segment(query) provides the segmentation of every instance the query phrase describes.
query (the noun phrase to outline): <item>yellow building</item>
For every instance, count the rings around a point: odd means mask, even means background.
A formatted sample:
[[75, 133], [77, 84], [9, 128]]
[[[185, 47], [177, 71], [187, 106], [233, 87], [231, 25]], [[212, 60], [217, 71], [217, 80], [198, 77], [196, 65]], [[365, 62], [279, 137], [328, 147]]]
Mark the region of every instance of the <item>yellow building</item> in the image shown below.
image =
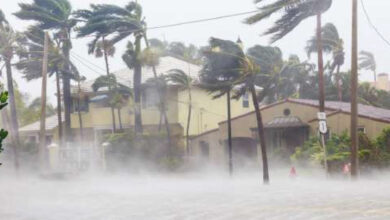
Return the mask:
[[376, 83], [374, 82], [369, 83], [374, 87], [379, 90], [383, 90], [389, 92], [390, 92], [390, 82], [389, 75], [386, 73], [380, 73], [382, 74], [378, 74], [377, 81]]
[[[297, 146], [302, 146], [304, 142], [310, 136], [318, 135], [318, 123], [317, 119], [318, 105], [318, 100], [287, 99], [261, 108], [265, 130], [267, 146], [270, 153], [281, 150], [292, 153]], [[255, 112], [254, 111], [232, 118], [233, 153], [236, 157], [253, 158], [255, 161], [260, 155], [256, 152], [260, 152], [258, 144], [257, 128]], [[223, 165], [227, 164], [227, 149], [226, 145], [227, 135], [227, 121], [221, 121], [217, 129], [210, 130], [199, 135], [191, 140], [191, 148], [194, 155], [198, 157], [203, 156], [215, 163]], [[390, 110], [383, 109], [359, 104], [359, 130], [366, 133], [371, 138], [377, 137], [385, 128], [390, 127]], [[329, 134], [340, 134], [350, 129], [350, 103], [328, 101], [326, 104], [327, 119]]]
[[[111, 112], [107, 98], [107, 90], [93, 93], [92, 86], [94, 79], [81, 83], [81, 91], [82, 97], [80, 106], [84, 134], [83, 142], [87, 142], [97, 144], [104, 135], [113, 131], [113, 124]], [[226, 96], [213, 100], [211, 95], [207, 92], [195, 86], [191, 89], [192, 95], [192, 112], [189, 136], [196, 136], [206, 131], [218, 128], [218, 122], [225, 120], [227, 116]], [[182, 137], [186, 129], [189, 104], [188, 91], [182, 90], [176, 85], [169, 84], [167, 90], [166, 103], [168, 120], [173, 131], [173, 135]], [[161, 115], [158, 106], [159, 98], [156, 89], [147, 86], [143, 86], [141, 103], [142, 107], [142, 120], [144, 128], [147, 132], [156, 130], [161, 120]], [[161, 58], [159, 64], [156, 68], [158, 74], [166, 74], [173, 69], [181, 69], [192, 77], [196, 83], [201, 67], [173, 57], [168, 56]], [[121, 109], [119, 114], [115, 109], [116, 128], [119, 128], [119, 118], [124, 129], [131, 129], [134, 125], [134, 107], [131, 97], [126, 106]], [[78, 87], [72, 87], [73, 102], [71, 120], [71, 125], [75, 140], [79, 139], [79, 121], [77, 105], [77, 100], [79, 96]], [[249, 96], [246, 96], [241, 99], [232, 101], [232, 115], [233, 117], [250, 112], [254, 109]], [[114, 72], [119, 83], [132, 87], [133, 75], [133, 70], [127, 68]], [[24, 136], [37, 137], [39, 130], [39, 122], [21, 128]], [[142, 72], [142, 84], [154, 77], [151, 67], [143, 67]], [[57, 124], [54, 116], [49, 119], [51, 125], [48, 129], [48, 134], [52, 135], [56, 133], [56, 128]]]

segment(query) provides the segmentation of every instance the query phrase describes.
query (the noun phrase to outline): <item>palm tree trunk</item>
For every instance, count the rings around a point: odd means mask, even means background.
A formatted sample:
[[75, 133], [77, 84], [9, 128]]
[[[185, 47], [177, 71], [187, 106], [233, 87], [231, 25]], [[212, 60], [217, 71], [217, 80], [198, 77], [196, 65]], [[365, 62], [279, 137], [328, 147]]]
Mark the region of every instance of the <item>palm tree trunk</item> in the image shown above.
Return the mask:
[[320, 11], [317, 15], [317, 45], [318, 61], [319, 81], [319, 110], [320, 112], [324, 112], [325, 110], [325, 98], [324, 79], [324, 72], [323, 55], [322, 44], [321, 23], [321, 13]]
[[357, 100], [358, 78], [358, 29], [358, 19], [357, 10], [358, 6], [357, 0], [352, 0], [352, 5], [353, 3], [352, 10], [352, 56], [351, 79], [351, 125], [350, 129], [351, 135], [351, 174], [352, 178], [356, 179], [358, 175], [358, 134], [357, 130], [358, 122], [358, 109]]
[[227, 93], [227, 115], [228, 133], [228, 157], [229, 173], [232, 177], [233, 173], [233, 152], [232, 135], [231, 116], [231, 98], [230, 89]]
[[63, 83], [64, 110], [65, 122], [64, 136], [65, 142], [69, 142], [72, 141], [73, 137], [71, 127], [71, 114], [72, 108], [71, 86], [70, 82], [71, 78], [70, 63], [70, 55], [71, 45], [69, 33], [69, 30], [65, 30], [66, 32], [66, 38], [64, 41], [63, 50], [64, 56], [66, 61], [64, 66]]
[[340, 65], [337, 65], [337, 75], [336, 73], [337, 79], [336, 79], [338, 94], [338, 99], [341, 103], [343, 100], [342, 93], [341, 82], [340, 69]]
[[18, 122], [16, 109], [15, 96], [13, 84], [11, 61], [8, 58], [5, 62], [6, 67], [7, 79], [8, 92], [9, 96], [10, 111], [11, 121], [10, 125], [11, 129], [11, 133], [13, 138], [13, 145], [14, 161], [14, 165], [16, 170], [20, 168], [19, 167], [18, 148], [20, 144], [19, 131], [18, 132], [19, 127]]
[[[135, 115], [134, 113], [135, 119], [135, 130], [136, 134], [142, 134], [143, 132], [142, 120], [141, 103], [141, 94], [142, 74], [142, 68], [141, 64], [137, 58], [137, 61], [134, 67], [134, 77], [133, 81], [134, 85], [134, 93], [135, 111]], [[135, 47], [135, 51], [137, 56], [141, 53], [141, 36], [136, 36]]]
[[80, 79], [78, 79], [78, 97], [77, 101], [78, 109], [79, 128], [80, 134], [80, 139], [81, 141], [85, 138], [82, 137], [84, 137], [83, 132], [83, 124], [80, 106], [81, 96], [81, 92]]
[[59, 74], [60, 73], [56, 72], [56, 77], [57, 101], [57, 109], [58, 127], [59, 145], [62, 146], [63, 140], [63, 132], [62, 117], [61, 100], [61, 94], [60, 83]]
[[263, 122], [261, 112], [260, 110], [256, 92], [255, 87], [253, 84], [250, 89], [251, 91], [252, 98], [255, 109], [256, 116], [257, 120], [258, 133], [260, 144], [262, 156], [263, 168], [263, 183], [265, 184], [269, 184], [269, 175], [268, 164], [267, 153], [265, 137]]
[[117, 108], [118, 118], [119, 126], [119, 128], [122, 132], [123, 128], [121, 116], [121, 108]]
[[190, 145], [189, 137], [190, 123], [191, 119], [192, 107], [192, 97], [191, 90], [190, 87], [188, 91], [189, 93], [189, 103], [188, 116], [187, 120], [186, 137], [186, 148], [187, 156], [190, 156], [190, 148], [189, 143]]
[[[162, 109], [163, 112], [166, 129], [167, 135], [168, 143], [170, 147], [171, 150], [172, 146], [173, 148], [172, 141], [170, 134], [171, 135], [168, 118], [167, 115], [166, 110], [164, 97], [162, 96], [162, 92], [159, 92], [159, 97], [162, 107], [161, 105]], [[150, 48], [149, 42], [147, 37], [146, 32], [143, 32], [144, 36], [145, 44], [147, 48]], [[155, 80], [156, 79], [158, 78], [157, 73], [156, 67], [153, 65], [152, 64], [152, 69], [154, 76]]]
[[[109, 64], [108, 59], [106, 48], [105, 41], [105, 37], [103, 36], [102, 38], [104, 58], [105, 59], [106, 71], [107, 76], [111, 75], [110, 74]], [[111, 106], [111, 113], [113, 126], [113, 130], [115, 133], [116, 129], [116, 122], [114, 108], [115, 107]], [[111, 93], [111, 87], [110, 82], [108, 86], [109, 93]]]

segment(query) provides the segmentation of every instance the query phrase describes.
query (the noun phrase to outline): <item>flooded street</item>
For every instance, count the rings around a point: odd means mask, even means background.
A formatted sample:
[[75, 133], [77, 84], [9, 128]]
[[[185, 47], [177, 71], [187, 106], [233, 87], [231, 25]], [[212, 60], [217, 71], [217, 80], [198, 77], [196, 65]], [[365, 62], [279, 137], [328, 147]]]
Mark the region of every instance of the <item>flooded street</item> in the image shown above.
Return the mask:
[[371, 219], [390, 219], [390, 192], [388, 188], [390, 181], [384, 177], [378, 178], [363, 179], [355, 183], [343, 180], [326, 180], [320, 177], [316, 178], [306, 178], [302, 176], [294, 180], [282, 176], [271, 179], [271, 185], [267, 186], [261, 185], [258, 173], [254, 173], [250, 175], [239, 175], [231, 179], [222, 175], [193, 175], [162, 177], [153, 175], [131, 176], [112, 176], [86, 177], [69, 180], [41, 180], [36, 177], [24, 178], [1, 178], [0, 189], [1, 196], [0, 201], [0, 211], [1, 219], [14, 220], [51, 220], [60, 219], [105, 220], [152, 219], [293, 219]]

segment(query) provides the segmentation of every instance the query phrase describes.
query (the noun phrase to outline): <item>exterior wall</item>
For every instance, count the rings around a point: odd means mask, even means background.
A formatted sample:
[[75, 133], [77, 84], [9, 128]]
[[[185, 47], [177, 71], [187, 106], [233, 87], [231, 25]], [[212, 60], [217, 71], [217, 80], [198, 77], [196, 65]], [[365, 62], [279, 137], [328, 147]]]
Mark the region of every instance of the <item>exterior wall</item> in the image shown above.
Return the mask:
[[202, 158], [214, 162], [212, 163], [223, 165], [226, 160], [226, 156], [224, 148], [218, 138], [219, 136], [219, 130], [216, 130], [209, 132], [194, 139], [190, 142], [191, 151], [191, 155], [196, 157], [202, 155], [200, 145], [201, 147], [201, 142], [203, 141], [209, 144], [209, 158]]
[[[336, 134], [340, 135], [344, 132], [349, 132], [350, 130], [350, 115], [346, 113], [340, 113], [342, 112], [335, 114], [328, 117], [327, 121], [330, 132]], [[385, 128], [390, 127], [390, 123], [386, 123], [366, 118], [360, 117], [359, 116], [358, 122], [358, 126], [360, 127], [364, 127], [366, 131], [367, 136], [371, 138], [376, 138]], [[318, 121], [312, 121], [314, 122], [310, 122], [311, 134], [311, 135], [315, 135], [317, 133], [318, 127]]]
[[[218, 122], [226, 120], [227, 116], [227, 112], [226, 95], [221, 97], [217, 99], [213, 99], [211, 94], [210, 96], [207, 91], [194, 87], [191, 92], [192, 92], [192, 110], [190, 126], [190, 136], [195, 136], [214, 129], [218, 128]], [[188, 114], [189, 103], [188, 92], [187, 90], [178, 92], [178, 120], [181, 125], [186, 129]], [[231, 103], [232, 117], [240, 115], [253, 111], [253, 106], [251, 101], [251, 97], [249, 95], [249, 107], [244, 109], [242, 102], [243, 102], [242, 98], [239, 100], [232, 100]]]
[[[263, 119], [263, 123], [265, 124], [270, 121], [276, 117], [280, 117], [284, 116], [284, 109], [290, 109], [291, 114], [289, 115], [299, 117], [303, 122], [307, 122], [312, 119], [317, 117], [318, 108], [310, 106], [288, 102], [283, 102], [283, 103], [272, 105], [271, 106], [261, 110], [262, 115]], [[232, 133], [233, 137], [245, 137], [252, 138], [252, 133], [251, 128], [257, 128], [257, 123], [255, 114], [254, 112], [243, 116], [241, 116], [238, 119], [232, 120]], [[227, 125], [226, 121], [219, 124], [219, 128], [221, 131], [221, 139], [227, 139]]]
[[378, 74], [377, 82], [376, 84], [376, 88], [381, 90], [390, 91], [390, 82], [388, 74], [384, 73], [380, 74]]

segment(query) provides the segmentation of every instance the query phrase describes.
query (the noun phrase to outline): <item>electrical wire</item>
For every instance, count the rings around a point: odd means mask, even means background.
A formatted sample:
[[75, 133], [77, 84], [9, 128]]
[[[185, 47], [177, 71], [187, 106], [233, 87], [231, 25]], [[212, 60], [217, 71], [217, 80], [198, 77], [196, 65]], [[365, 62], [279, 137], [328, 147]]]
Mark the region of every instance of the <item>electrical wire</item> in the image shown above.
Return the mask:
[[371, 19], [368, 13], [368, 11], [367, 11], [363, 0], [360, 0], [362, 7], [363, 11], [368, 22], [370, 26], [384, 42], [389, 46], [390, 46], [390, 41], [385, 38], [384, 36], [374, 24]]

